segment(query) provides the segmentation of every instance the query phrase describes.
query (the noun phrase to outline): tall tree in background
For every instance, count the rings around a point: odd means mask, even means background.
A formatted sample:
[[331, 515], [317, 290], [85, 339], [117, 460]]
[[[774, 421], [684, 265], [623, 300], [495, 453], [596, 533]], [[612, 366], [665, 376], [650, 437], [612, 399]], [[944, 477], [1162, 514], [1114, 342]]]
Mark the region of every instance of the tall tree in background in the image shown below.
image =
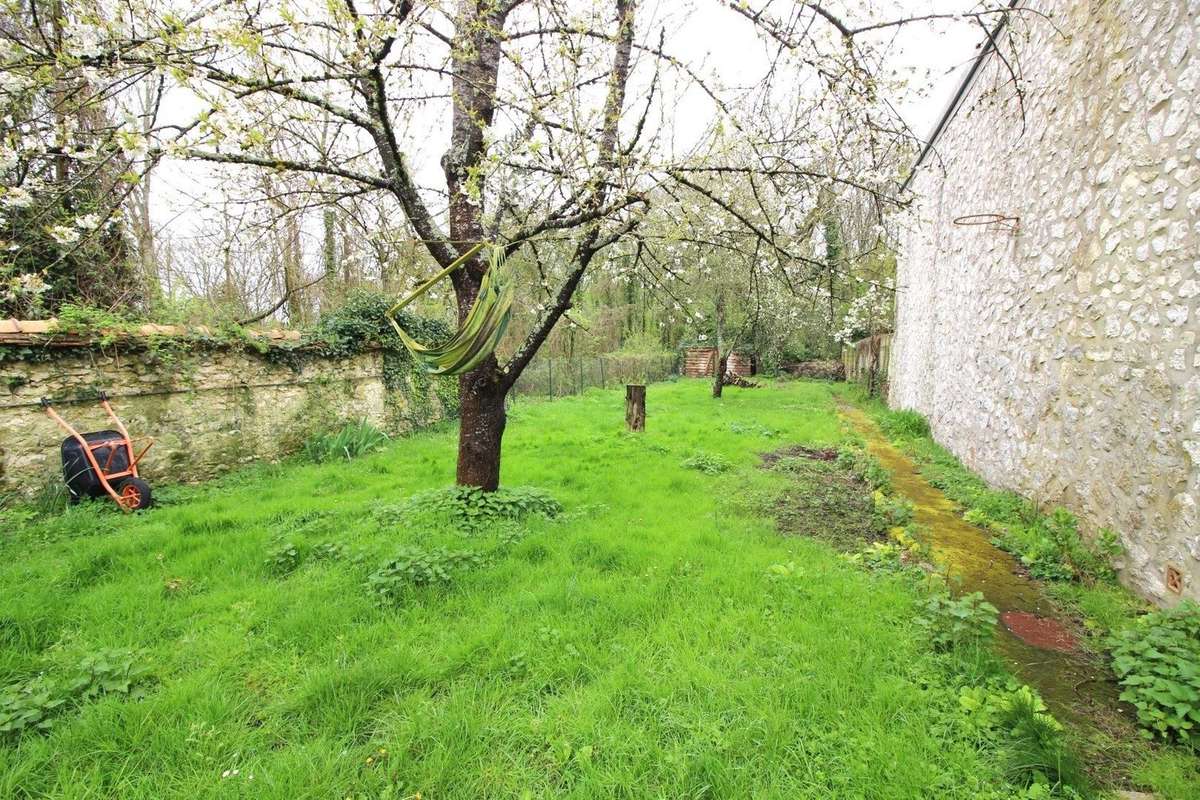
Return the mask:
[[[0, 311], [7, 316], [53, 310], [66, 301], [83, 301], [111, 308], [136, 306], [144, 300], [145, 287], [129, 264], [130, 249], [122, 226], [113, 218], [129, 188], [123, 181], [127, 162], [119, 149], [99, 146], [117, 130], [103, 101], [110, 86], [92, 83], [88, 74], [56, 60], [42, 65], [36, 74], [4, 72], [0, 92], [0, 177], [7, 188], [0, 200]], [[49, 50], [64, 50], [66, 32], [78, 10], [61, 0], [30, 0], [11, 4], [0, 20], [0, 42], [42, 41]], [[31, 149], [23, 145], [29, 140], [49, 145]]]

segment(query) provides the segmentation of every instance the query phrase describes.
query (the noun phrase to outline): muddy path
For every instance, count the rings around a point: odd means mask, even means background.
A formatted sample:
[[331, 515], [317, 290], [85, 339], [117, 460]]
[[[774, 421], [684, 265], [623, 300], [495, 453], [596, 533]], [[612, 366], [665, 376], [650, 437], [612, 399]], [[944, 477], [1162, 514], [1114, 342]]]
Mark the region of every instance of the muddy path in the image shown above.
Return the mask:
[[1065, 619], [1035, 581], [1027, 576], [1013, 556], [993, 545], [985, 532], [963, 520], [954, 504], [920, 474], [915, 463], [888, 441], [872, 420], [858, 408], [841, 406], [840, 414], [867, 443], [868, 450], [891, 474], [892, 488], [914, 504], [914, 521], [925, 529], [925, 539], [939, 562], [945, 566], [959, 593], [978, 591], [1000, 611], [1002, 623], [998, 626], [997, 647], [1018, 678], [1038, 690], [1056, 718], [1084, 727], [1100, 726], [1119, 736], [1132, 734], [1133, 723], [1128, 709], [1118, 702], [1118, 688], [1101, 660], [1080, 645], [1074, 622]]

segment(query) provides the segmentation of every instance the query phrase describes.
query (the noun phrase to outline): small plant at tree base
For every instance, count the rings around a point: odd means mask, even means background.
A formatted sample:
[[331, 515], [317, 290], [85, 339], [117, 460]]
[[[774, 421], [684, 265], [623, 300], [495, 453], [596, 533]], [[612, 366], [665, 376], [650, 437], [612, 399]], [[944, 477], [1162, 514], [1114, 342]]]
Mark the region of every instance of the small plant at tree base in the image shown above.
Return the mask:
[[376, 510], [376, 518], [385, 523], [431, 516], [448, 518], [453, 525], [466, 531], [474, 531], [498, 522], [517, 521], [533, 516], [550, 519], [558, 516], [563, 510], [562, 505], [544, 490], [534, 487], [505, 487], [493, 492], [485, 492], [476, 487], [452, 486], [415, 494], [402, 504], [382, 507]]
[[691, 457], [682, 462], [683, 467], [697, 470], [709, 475], [719, 474], [728, 471], [733, 465], [721, 455], [700, 451]]
[[925, 614], [919, 621], [928, 629], [935, 648], [940, 651], [948, 651], [966, 647], [978, 648], [987, 644], [992, 639], [998, 616], [998, 610], [983, 598], [982, 592], [974, 592], [956, 599], [944, 592], [935, 592], [926, 601]]
[[302, 558], [299, 548], [293, 542], [277, 542], [268, 551], [264, 564], [270, 574], [277, 576], [284, 576], [294, 571], [300, 565]]
[[1200, 744], [1200, 606], [1190, 600], [1174, 608], [1152, 612], [1141, 617], [1130, 628], [1111, 638], [1112, 666], [1123, 688], [1121, 699], [1134, 705], [1145, 736], [1151, 738], [1174, 739], [1187, 744]]
[[394, 605], [399, 603], [409, 589], [450, 584], [455, 573], [482, 566], [485, 558], [473, 551], [453, 551], [442, 548], [427, 550], [414, 547], [404, 547], [379, 570], [369, 576], [366, 584], [369, 591], [381, 605]]
[[320, 463], [340, 459], [351, 460], [381, 447], [389, 440], [388, 436], [365, 420], [347, 424], [336, 432], [318, 435], [307, 442], [304, 447], [305, 458], [316, 463]]

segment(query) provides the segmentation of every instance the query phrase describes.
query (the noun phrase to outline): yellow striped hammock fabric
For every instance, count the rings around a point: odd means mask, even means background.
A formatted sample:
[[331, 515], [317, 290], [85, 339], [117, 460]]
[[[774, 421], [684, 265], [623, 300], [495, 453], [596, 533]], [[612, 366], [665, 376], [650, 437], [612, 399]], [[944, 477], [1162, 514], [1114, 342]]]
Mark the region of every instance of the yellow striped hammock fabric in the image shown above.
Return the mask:
[[404, 345], [426, 372], [436, 375], [458, 375], [471, 371], [493, 353], [508, 326], [514, 294], [512, 276], [501, 246], [491, 246], [489, 256], [489, 266], [482, 279], [479, 292], [463, 323], [448, 341], [438, 345], [424, 345], [406, 334], [393, 315], [423, 295], [437, 282], [451, 273], [483, 248], [483, 243], [474, 246], [446, 268], [420, 285], [407, 297], [389, 309], [385, 315]]

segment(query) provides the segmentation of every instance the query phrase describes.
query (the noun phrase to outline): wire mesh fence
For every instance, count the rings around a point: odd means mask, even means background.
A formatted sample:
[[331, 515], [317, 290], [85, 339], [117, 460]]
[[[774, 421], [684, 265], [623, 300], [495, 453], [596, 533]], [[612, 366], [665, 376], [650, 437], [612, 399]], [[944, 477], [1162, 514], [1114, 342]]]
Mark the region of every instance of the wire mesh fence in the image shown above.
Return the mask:
[[591, 387], [605, 388], [621, 386], [630, 383], [650, 383], [664, 380], [678, 373], [678, 355], [670, 353], [642, 355], [616, 355], [536, 358], [524, 371], [513, 387], [513, 395], [529, 397], [560, 397], [578, 394]]

